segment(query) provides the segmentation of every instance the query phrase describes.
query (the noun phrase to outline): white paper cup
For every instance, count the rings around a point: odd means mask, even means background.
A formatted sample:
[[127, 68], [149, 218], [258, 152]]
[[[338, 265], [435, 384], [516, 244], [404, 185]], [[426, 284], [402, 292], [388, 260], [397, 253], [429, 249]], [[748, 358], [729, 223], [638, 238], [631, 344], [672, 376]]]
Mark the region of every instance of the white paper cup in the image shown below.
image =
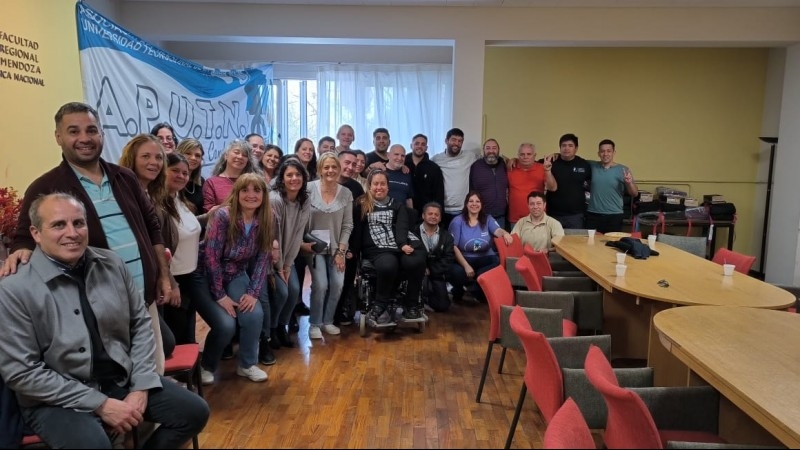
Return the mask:
[[616, 260], [617, 264], [624, 264], [626, 259], [626, 253], [621, 252], [617, 252], [619, 253], [616, 253]]
[[619, 277], [623, 277], [625, 274], [627, 266], [624, 264], [617, 264], [616, 267], [616, 276]]
[[723, 275], [726, 276], [732, 276], [734, 272], [735, 268], [735, 265], [731, 264], [723, 264]]
[[648, 238], [648, 245], [651, 250], [655, 250], [656, 244], [656, 235], [649, 235]]
[[588, 232], [589, 240], [594, 239], [596, 232], [596, 230], [594, 229], [589, 229]]

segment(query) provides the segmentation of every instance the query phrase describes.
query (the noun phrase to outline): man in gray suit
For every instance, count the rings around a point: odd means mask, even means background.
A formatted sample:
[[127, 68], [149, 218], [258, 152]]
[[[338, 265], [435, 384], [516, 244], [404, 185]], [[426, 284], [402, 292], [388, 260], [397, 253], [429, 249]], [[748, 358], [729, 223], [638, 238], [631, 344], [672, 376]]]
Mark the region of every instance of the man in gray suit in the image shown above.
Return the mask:
[[0, 280], [0, 317], [4, 318], [5, 333], [0, 342], [0, 376], [16, 395], [24, 420], [50, 448], [112, 448], [106, 429], [125, 434], [144, 420], [161, 424], [144, 444], [144, 448], [179, 448], [205, 427], [209, 414], [208, 404], [196, 394], [156, 374], [154, 335], [144, 303], [123, 261], [113, 251], [88, 246], [88, 229], [85, 206], [69, 193], [53, 193], [34, 199], [29, 210], [30, 230], [36, 245], [28, 264], [19, 266], [17, 272]]

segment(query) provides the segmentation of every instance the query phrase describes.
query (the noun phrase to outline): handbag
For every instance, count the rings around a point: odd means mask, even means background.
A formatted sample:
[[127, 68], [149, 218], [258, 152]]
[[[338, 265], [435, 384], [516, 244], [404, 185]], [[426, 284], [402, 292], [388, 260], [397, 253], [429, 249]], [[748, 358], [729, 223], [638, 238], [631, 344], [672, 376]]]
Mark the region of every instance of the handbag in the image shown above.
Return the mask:
[[303, 242], [308, 243], [312, 243], [312, 251], [317, 254], [322, 253], [326, 251], [328, 247], [328, 243], [320, 239], [312, 234], [307, 232], [303, 237]]

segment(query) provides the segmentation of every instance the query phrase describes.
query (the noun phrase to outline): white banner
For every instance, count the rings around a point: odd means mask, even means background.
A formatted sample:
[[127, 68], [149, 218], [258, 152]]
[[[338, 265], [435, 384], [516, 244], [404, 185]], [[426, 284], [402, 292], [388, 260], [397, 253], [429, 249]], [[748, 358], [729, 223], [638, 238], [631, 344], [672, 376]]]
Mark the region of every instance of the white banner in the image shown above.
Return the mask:
[[204, 171], [206, 176], [230, 141], [254, 132], [263, 135], [266, 142], [272, 142], [272, 130], [267, 115], [272, 74], [271, 64], [244, 70], [222, 70], [205, 67], [162, 50], [130, 33], [82, 2], [75, 4], [84, 94], [88, 103], [97, 109], [105, 135], [104, 159], [116, 163], [125, 144], [135, 135], [149, 132], [153, 125], [163, 121], [172, 125], [179, 140], [190, 136], [197, 139], [205, 146]]

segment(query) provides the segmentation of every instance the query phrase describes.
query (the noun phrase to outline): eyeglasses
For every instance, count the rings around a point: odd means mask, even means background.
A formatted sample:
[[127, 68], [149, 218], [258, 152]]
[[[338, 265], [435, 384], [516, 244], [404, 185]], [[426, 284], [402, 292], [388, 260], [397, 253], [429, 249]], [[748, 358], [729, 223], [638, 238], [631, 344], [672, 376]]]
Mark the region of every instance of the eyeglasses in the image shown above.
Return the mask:
[[667, 287], [669, 287], [669, 283], [667, 280], [663, 279], [657, 282], [658, 286], [666, 288]]

